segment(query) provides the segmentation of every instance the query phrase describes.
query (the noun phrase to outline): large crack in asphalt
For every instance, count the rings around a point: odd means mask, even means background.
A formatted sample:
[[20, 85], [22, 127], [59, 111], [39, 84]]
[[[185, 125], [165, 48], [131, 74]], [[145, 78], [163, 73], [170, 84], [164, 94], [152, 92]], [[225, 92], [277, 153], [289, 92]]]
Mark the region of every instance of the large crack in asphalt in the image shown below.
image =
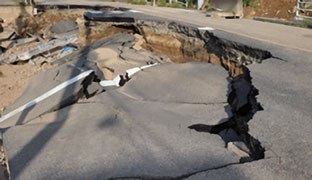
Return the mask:
[[[265, 150], [259, 141], [249, 134], [248, 122], [250, 121], [256, 112], [263, 109], [257, 99], [256, 97], [259, 93], [252, 83], [252, 77], [250, 76], [250, 72], [246, 65], [253, 63], [260, 63], [265, 59], [272, 57], [272, 55], [269, 51], [265, 51], [227, 40], [218, 38], [208, 31], [202, 32], [173, 22], [168, 24], [156, 22], [141, 23], [143, 32], [145, 36], [152, 33], [147, 31], [151, 31], [161, 34], [165, 36], [164, 30], [160, 30], [159, 24], [160, 26], [167, 27], [167, 31], [172, 31], [169, 33], [170, 38], [174, 37], [182, 44], [177, 51], [181, 53], [181, 57], [186, 61], [204, 61], [219, 65], [229, 72], [229, 76], [231, 77], [229, 93], [227, 101], [231, 108], [232, 115], [228, 121], [215, 125], [195, 124], [188, 127], [200, 132], [206, 132], [220, 135], [225, 142], [227, 146], [230, 141], [236, 138], [226, 137], [229, 134], [222, 132], [225, 130], [233, 130], [237, 140], [243, 142], [248, 149], [249, 156], [245, 157], [241, 157], [240, 162], [248, 162], [256, 160], [263, 159]], [[169, 47], [159, 48], [157, 45], [157, 40], [153, 41], [152, 38], [146, 42], [157, 46], [153, 47], [151, 49], [155, 48], [161, 52], [166, 53], [170, 56], [165, 49], [174, 49], [174, 47]], [[195, 51], [200, 51], [203, 55], [199, 55]], [[153, 36], [155, 37], [159, 38], [161, 36]], [[146, 27], [148, 23], [150, 27]], [[191, 42], [195, 42], [191, 46]], [[243, 147], [239, 149], [244, 149]]]
[[200, 173], [209, 171], [213, 170], [217, 170], [223, 168], [224, 168], [235, 165], [239, 164], [241, 163], [231, 163], [220, 166], [214, 167], [211, 168], [198, 171], [185, 174], [174, 177], [164, 176], [156, 176], [158, 177], [152, 176], [154, 177], [148, 176], [143, 176], [137, 177], [139, 176], [125, 177], [116, 177], [108, 178], [108, 180], [125, 180], [129, 179], [132, 180], [136, 179], [143, 180], [182, 180], [188, 178], [192, 176]]
[[[256, 112], [263, 109], [256, 97], [259, 93], [258, 89], [252, 84], [252, 77], [250, 76], [250, 72], [246, 65], [254, 63], [260, 63], [265, 59], [273, 57], [269, 51], [265, 51], [237, 43], [221, 39], [208, 32], [202, 33], [198, 31], [194, 34], [193, 29], [185, 27], [175, 23], [168, 23], [167, 27], [173, 35], [169, 39], [173, 37], [179, 40], [183, 45], [177, 49], [174, 47], [169, 47], [165, 44], [160, 48], [157, 43], [157, 38], [164, 39], [169, 34], [159, 33], [163, 36], [158, 36], [153, 40], [147, 36], [152, 36], [148, 28], [136, 25], [118, 25], [119, 28], [133, 29], [134, 31], [138, 33], [138, 29], [145, 40], [147, 49], [153, 50], [160, 53], [170, 56], [174, 58], [173, 53], [177, 58], [177, 54], [180, 53], [179, 58], [183, 58], [182, 62], [194, 61], [204, 61], [219, 65], [229, 72], [231, 79], [229, 86], [229, 94], [227, 100], [227, 102], [231, 108], [232, 116], [225, 122], [221, 122], [215, 125], [198, 124], [190, 125], [189, 128], [201, 132], [205, 132], [219, 135], [227, 145], [234, 138], [223, 132], [225, 131], [231, 130], [235, 132], [235, 140], [243, 143], [247, 149], [248, 156], [241, 157], [240, 162], [228, 164], [220, 167], [216, 167], [186, 174], [175, 177], [127, 177], [109, 178], [112, 179], [127, 179], [131, 178], [146, 179], [183, 179], [201, 172], [223, 168], [234, 164], [238, 164], [263, 159], [265, 158], [265, 149], [258, 140], [249, 134], [248, 122], [252, 119]], [[194, 59], [194, 54], [189, 52], [188, 47], [189, 49], [190, 36], [196, 39], [204, 42], [203, 48], [198, 48], [196, 43], [192, 49], [197, 48], [204, 54], [208, 55], [208, 60], [203, 58]], [[184, 36], [188, 37], [186, 39], [180, 38]], [[175, 48], [175, 52], [171, 50]], [[119, 54], [123, 54], [122, 50]], [[244, 150], [244, 147], [239, 148]], [[159, 22], [155, 23], [159, 25]], [[154, 25], [150, 27], [156, 27]], [[170, 49], [168, 51], [164, 49]]]
[[[250, 155], [246, 157], [241, 157], [240, 162], [248, 162], [256, 160], [263, 159], [265, 150], [256, 138], [249, 134], [248, 122], [252, 119], [255, 113], [263, 109], [256, 97], [259, 93], [258, 89], [252, 84], [252, 78], [249, 70], [246, 66], [253, 63], [260, 63], [265, 59], [273, 57], [270, 52], [254, 48], [238, 43], [219, 38], [207, 31], [203, 32], [174, 22], [168, 23], [160, 22], [139, 21], [132, 27], [137, 33], [138, 29], [146, 42], [146, 47], [159, 53], [168, 55], [169, 57], [182, 59], [182, 62], [195, 61], [203, 61], [219, 65], [228, 71], [231, 79], [229, 87], [229, 93], [227, 101], [231, 108], [232, 115], [227, 122], [220, 121], [220, 124], [213, 125], [197, 124], [188, 127], [200, 132], [206, 132], [220, 135], [227, 145], [233, 138], [225, 136], [230, 136], [223, 130], [233, 130], [237, 141], [243, 142], [248, 149], [247, 152]], [[163, 40], [167, 40], [176, 41], [176, 44], [165, 43], [160, 46]], [[120, 24], [119, 27], [125, 27], [130, 30], [132, 25], [121, 26]], [[198, 56], [198, 50], [202, 55]], [[239, 148], [244, 150], [244, 147]]]
[[[266, 156], [264, 155], [265, 149], [261, 145], [260, 141], [255, 138], [249, 134], [248, 122], [253, 118], [254, 114], [258, 111], [263, 110], [262, 106], [261, 106], [256, 97], [259, 93], [258, 89], [255, 88], [252, 83], [252, 79], [250, 75], [250, 72], [247, 67], [244, 67], [244, 74], [234, 78], [231, 82], [231, 91], [228, 97], [228, 104], [230, 105], [232, 114], [228, 121], [215, 125], [195, 124], [188, 127], [191, 129], [193, 129], [199, 132], [207, 132], [212, 134], [216, 134], [220, 135], [223, 139], [227, 139], [225, 134], [220, 132], [229, 129], [233, 130], [247, 147], [249, 151], [249, 157], [242, 157], [239, 162], [247, 162], [262, 159]], [[229, 141], [225, 142], [228, 143]]]
[[[249, 70], [246, 65], [253, 63], [260, 63], [265, 59], [273, 57], [269, 51], [265, 51], [223, 39], [218, 38], [208, 31], [202, 32], [195, 28], [186, 26], [172, 22], [171, 23], [151, 21], [136, 20], [133, 24], [117, 24], [112, 23], [112, 26], [133, 30], [133, 32], [142, 35], [145, 41], [145, 48], [166, 55], [177, 62], [201, 61], [219, 65], [228, 71], [231, 79], [229, 86], [229, 92], [226, 103], [230, 106], [232, 115], [228, 120], [215, 125], [201, 124], [194, 124], [187, 127], [199, 132], [209, 133], [219, 135], [227, 145], [232, 140], [225, 131], [234, 131], [237, 137], [236, 141], [242, 142], [248, 149], [247, 153], [250, 156], [241, 157], [240, 162], [236, 163], [231, 163], [174, 177], [151, 177], [147, 176], [143, 177], [113, 177], [109, 179], [173, 179], [178, 180], [187, 178], [198, 173], [227, 167], [233, 165], [263, 159], [265, 158], [265, 150], [260, 141], [253, 137], [249, 132], [248, 123], [258, 111], [264, 110], [261, 105], [257, 100], [258, 89], [253, 85]], [[88, 92], [88, 87], [93, 83], [97, 83], [101, 80], [93, 73], [83, 80], [81, 90], [76, 94], [64, 100], [58, 105], [42, 115], [56, 111], [76, 103], [98, 103], [96, 102], [79, 102], [80, 99], [93, 97], [99, 92]], [[61, 64], [68, 62], [74, 56], [72, 55], [57, 61]], [[124, 60], [123, 54], [125, 44], [122, 44], [118, 54], [120, 58]], [[173, 102], [177, 103], [209, 105], [211, 103], [181, 102]], [[171, 41], [168, 43], [162, 44], [165, 41]], [[84, 52], [83, 47], [79, 52]], [[166, 104], [172, 102], [162, 102]], [[144, 101], [139, 98], [138, 101]], [[76, 53], [77, 56], [82, 54]], [[226, 102], [219, 102], [223, 104]]]

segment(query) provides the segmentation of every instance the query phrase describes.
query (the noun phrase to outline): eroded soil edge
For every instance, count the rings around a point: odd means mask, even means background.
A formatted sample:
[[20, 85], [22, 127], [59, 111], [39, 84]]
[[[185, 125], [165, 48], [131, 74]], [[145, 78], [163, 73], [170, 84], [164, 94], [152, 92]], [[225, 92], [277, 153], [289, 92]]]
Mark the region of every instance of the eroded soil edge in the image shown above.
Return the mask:
[[244, 151], [250, 156], [241, 157], [241, 162], [249, 162], [255, 160], [263, 159], [265, 150], [259, 141], [251, 135], [249, 133], [248, 123], [257, 111], [263, 110], [256, 97], [259, 93], [258, 89], [252, 84], [252, 79], [247, 65], [253, 63], [260, 63], [265, 59], [272, 57], [270, 52], [257, 49], [241, 44], [216, 37], [211, 33], [207, 31], [202, 32], [193, 27], [183, 25], [173, 22], [166, 22], [154, 21], [138, 20], [134, 23], [113, 23], [91, 22], [91, 33], [101, 33], [100, 28], [104, 29], [110, 27], [125, 29], [132, 33], [140, 34], [144, 40], [143, 47], [147, 49], [169, 57], [173, 62], [182, 63], [193, 61], [212, 63], [222, 67], [229, 73], [230, 81], [229, 95], [227, 101], [231, 108], [232, 115], [228, 121], [215, 125], [208, 125], [200, 124], [190, 125], [189, 128], [201, 132], [206, 132], [214, 134], [219, 134], [225, 141], [226, 147], [230, 141], [224, 139], [230, 139], [224, 131], [230, 130], [234, 131], [239, 140], [243, 145], [237, 143], [238, 149], [248, 148]]
[[[84, 46], [89, 45], [99, 39], [120, 32], [125, 32], [130, 33], [142, 38], [142, 47], [162, 55], [168, 56], [173, 62], [182, 63], [193, 61], [212, 63], [220, 66], [228, 71], [230, 80], [229, 92], [227, 102], [231, 108], [232, 115], [228, 121], [215, 125], [195, 124], [188, 127], [200, 132], [206, 132], [219, 135], [224, 138], [223, 130], [233, 130], [248, 149], [249, 157], [241, 157], [241, 162], [247, 162], [255, 160], [263, 159], [265, 150], [262, 146], [260, 142], [249, 134], [248, 122], [251, 120], [256, 112], [263, 109], [255, 97], [260, 93], [252, 83], [252, 79], [247, 65], [253, 63], [260, 63], [265, 59], [272, 57], [270, 52], [257, 49], [241, 44], [216, 37], [211, 33], [207, 31], [200, 31], [195, 27], [184, 25], [174, 22], [169, 22], [145, 20], [135, 19], [133, 23], [113, 22], [107, 22], [89, 21], [84, 19], [78, 23], [79, 27], [79, 32], [80, 46], [85, 48]], [[77, 102], [81, 96], [71, 98], [70, 101], [52, 110], [56, 111], [63, 107]], [[177, 177], [168, 177], [168, 179], [182, 179], [194, 174], [194, 173]], [[85, 43], [85, 39], [86, 31], [90, 41]], [[82, 94], [87, 95], [84, 91]]]

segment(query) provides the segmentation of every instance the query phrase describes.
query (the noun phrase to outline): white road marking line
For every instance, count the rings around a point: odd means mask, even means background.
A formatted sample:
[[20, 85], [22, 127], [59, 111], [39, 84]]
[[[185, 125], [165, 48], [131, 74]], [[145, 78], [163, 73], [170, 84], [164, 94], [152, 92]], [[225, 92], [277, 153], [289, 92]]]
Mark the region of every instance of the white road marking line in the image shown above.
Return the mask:
[[[42, 95], [13, 111], [5, 115], [0, 118], [0, 122], [2, 122], [23, 111], [29, 108], [46, 99], [51, 96], [70, 85], [78, 81], [83, 78], [87, 77], [89, 75], [93, 72], [95, 72], [93, 70], [89, 70], [82, 73], [67, 81], [66, 81], [59, 85]], [[120, 75], [118, 75], [112, 80], [104, 80], [100, 82], [100, 85], [104, 87], [119, 87], [119, 86], [121, 79]], [[160, 63], [156, 63], [148, 65], [147, 65], [126, 70], [126, 75], [129, 79], [130, 78], [135, 74], [140, 71], [144, 69], [152, 67], [159, 64]]]
[[[122, 76], [118, 74], [113, 80], [102, 80], [100, 83], [100, 84], [102, 87], [106, 87], [110, 89], [111, 88], [116, 88], [120, 87], [120, 81], [122, 80], [120, 76]], [[152, 64], [139, 67], [137, 67], [126, 70], [126, 78], [131, 78], [132, 76], [138, 72], [142, 71], [144, 69], [152, 67], [159, 64], [160, 63], [156, 63]], [[130, 79], [126, 79], [128, 80]]]
[[216, 29], [209, 27], [198, 27], [198, 30], [203, 30], [206, 31], [204, 30], [208, 31], [212, 31]]
[[118, 87], [120, 86], [119, 83], [121, 79], [119, 74], [112, 80], [102, 80], [100, 83], [101, 86], [104, 87]]
[[136, 73], [143, 70], [144, 69], [152, 67], [156, 65], [158, 65], [158, 63], [156, 63], [152, 64], [143, 66], [130, 69], [129, 68], [126, 72], [126, 76], [127, 74], [128, 78], [130, 78]]
[[128, 10], [128, 12], [136, 13], [140, 13], [142, 11], [134, 10]]
[[66, 81], [52, 89], [44, 94], [33, 100], [15, 110], [5, 115], [0, 118], [0, 122], [2, 122], [15, 115], [35, 105], [41, 101], [44, 100], [49, 97], [61, 90], [74, 83], [78, 81], [83, 78], [87, 77], [89, 75], [93, 72], [93, 70], [89, 70], [82, 73], [67, 81]]

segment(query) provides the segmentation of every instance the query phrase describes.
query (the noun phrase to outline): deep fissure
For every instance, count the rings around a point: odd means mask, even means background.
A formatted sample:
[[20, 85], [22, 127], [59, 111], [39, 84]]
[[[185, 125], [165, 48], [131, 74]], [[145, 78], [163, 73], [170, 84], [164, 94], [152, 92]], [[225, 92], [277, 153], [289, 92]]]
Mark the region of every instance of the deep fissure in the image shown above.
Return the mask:
[[[241, 157], [240, 163], [248, 162], [265, 158], [265, 150], [260, 141], [249, 134], [248, 122], [252, 119], [255, 113], [263, 109], [256, 97], [260, 93], [252, 83], [252, 78], [247, 65], [253, 63], [260, 63], [264, 60], [273, 57], [270, 52], [257, 49], [241, 44], [216, 37], [211, 33], [207, 31], [203, 32], [193, 27], [186, 26], [173, 22], [165, 22], [146, 20], [137, 20], [133, 23], [111, 22], [96, 22], [93, 24], [89, 22], [84, 24], [90, 29], [90, 36], [96, 39], [103, 38], [98, 34], [106, 34], [106, 36], [110, 36], [119, 32], [124, 32], [134, 34], [138, 34], [143, 37], [144, 41], [142, 47], [158, 54], [168, 56], [173, 62], [182, 63], [193, 61], [205, 62], [218, 65], [226, 70], [231, 78], [230, 87], [230, 92], [227, 99], [227, 103], [231, 108], [232, 116], [226, 121], [215, 125], [199, 124], [190, 124], [189, 128], [197, 131], [220, 135], [224, 139], [226, 139], [221, 131], [229, 130], [233, 130], [244, 144], [247, 145], [249, 157]], [[87, 87], [93, 82], [98, 80], [94, 74], [87, 78], [79, 94], [69, 98], [60, 105], [49, 112], [59, 110], [65, 107], [78, 102], [79, 99], [83, 97], [89, 98], [94, 96], [97, 92], [89, 94]], [[168, 179], [182, 179], [197, 173], [190, 173], [190, 174]], [[122, 59], [122, 48], [118, 56]], [[63, 57], [64, 61], [71, 61]], [[224, 140], [226, 144], [231, 141]], [[83, 47], [80, 52], [84, 51]], [[80, 55], [85, 53], [77, 53]]]
[[[256, 97], [259, 93], [252, 83], [252, 78], [249, 69], [245, 66], [252, 63], [260, 63], [265, 59], [273, 57], [270, 52], [257, 49], [244, 45], [219, 38], [207, 31], [201, 32], [193, 28], [183, 26], [179, 24], [175, 23], [151, 22], [137, 21], [135, 25], [128, 24], [116, 26], [119, 28], [123, 28], [142, 35], [145, 41], [143, 47], [162, 55], [167, 55], [173, 62], [182, 63], [193, 61], [207, 62], [218, 65], [227, 70], [231, 79], [230, 86], [230, 92], [227, 101], [231, 108], [232, 116], [225, 122], [221, 122], [220, 124], [212, 125], [198, 124], [190, 125], [189, 128], [201, 132], [206, 132], [220, 135], [226, 144], [231, 141], [226, 141], [227, 138], [222, 135], [221, 131], [232, 129], [237, 135], [240, 142], [243, 142], [248, 149], [249, 157], [241, 157], [240, 162], [243, 163], [265, 158], [265, 149], [258, 140], [249, 134], [249, 130], [248, 123], [257, 111], [263, 110], [262, 106], [257, 101]], [[167, 33], [162, 32], [161, 28], [167, 28]], [[176, 42], [176, 44], [172, 43], [164, 43], [165, 41]], [[150, 26], [146, 27], [148, 23]]]

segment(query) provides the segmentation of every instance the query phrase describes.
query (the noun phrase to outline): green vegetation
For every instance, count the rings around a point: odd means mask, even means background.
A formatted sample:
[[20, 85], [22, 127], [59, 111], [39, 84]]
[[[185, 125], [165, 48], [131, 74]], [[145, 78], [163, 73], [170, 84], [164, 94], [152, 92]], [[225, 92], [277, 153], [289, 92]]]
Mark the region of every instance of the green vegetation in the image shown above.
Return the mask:
[[128, 3], [142, 5], [146, 5], [146, 1], [144, 0], [127, 0]]
[[290, 15], [291, 18], [295, 18], [296, 16], [296, 12], [292, 12]]
[[182, 4], [178, 2], [172, 2], [171, 4], [167, 3], [167, 0], [159, 0], [158, 2], [158, 6], [162, 7], [166, 7], [179, 8], [183, 8], [184, 7], [183, 4]]
[[159, 0], [158, 2], [158, 6], [162, 6], [163, 7], [167, 5], [167, 4], [166, 0]]
[[35, 2], [33, 1], [35, 0], [27, 0], [27, 4], [26, 5], [25, 0], [15, 0], [15, 3], [16, 1], [19, 5], [20, 6], [34, 5], [38, 4]]
[[183, 8], [184, 7], [183, 4], [175, 2], [171, 3], [173, 4], [167, 4], [168, 7], [177, 8]]
[[257, 4], [256, 0], [243, 0], [243, 5], [245, 6], [258, 7], [258, 2]]
[[300, 27], [307, 28], [311, 28], [312, 26], [312, 21], [307, 20], [303, 20], [299, 25]]
[[204, 9], [207, 10], [214, 9], [214, 8], [209, 2], [205, 5]]
[[187, 4], [188, 2], [188, 7], [193, 8], [197, 8], [197, 0], [186, 0]]
[[23, 1], [25, 0], [19, 0], [18, 3], [20, 6], [26, 6], [25, 2]]

